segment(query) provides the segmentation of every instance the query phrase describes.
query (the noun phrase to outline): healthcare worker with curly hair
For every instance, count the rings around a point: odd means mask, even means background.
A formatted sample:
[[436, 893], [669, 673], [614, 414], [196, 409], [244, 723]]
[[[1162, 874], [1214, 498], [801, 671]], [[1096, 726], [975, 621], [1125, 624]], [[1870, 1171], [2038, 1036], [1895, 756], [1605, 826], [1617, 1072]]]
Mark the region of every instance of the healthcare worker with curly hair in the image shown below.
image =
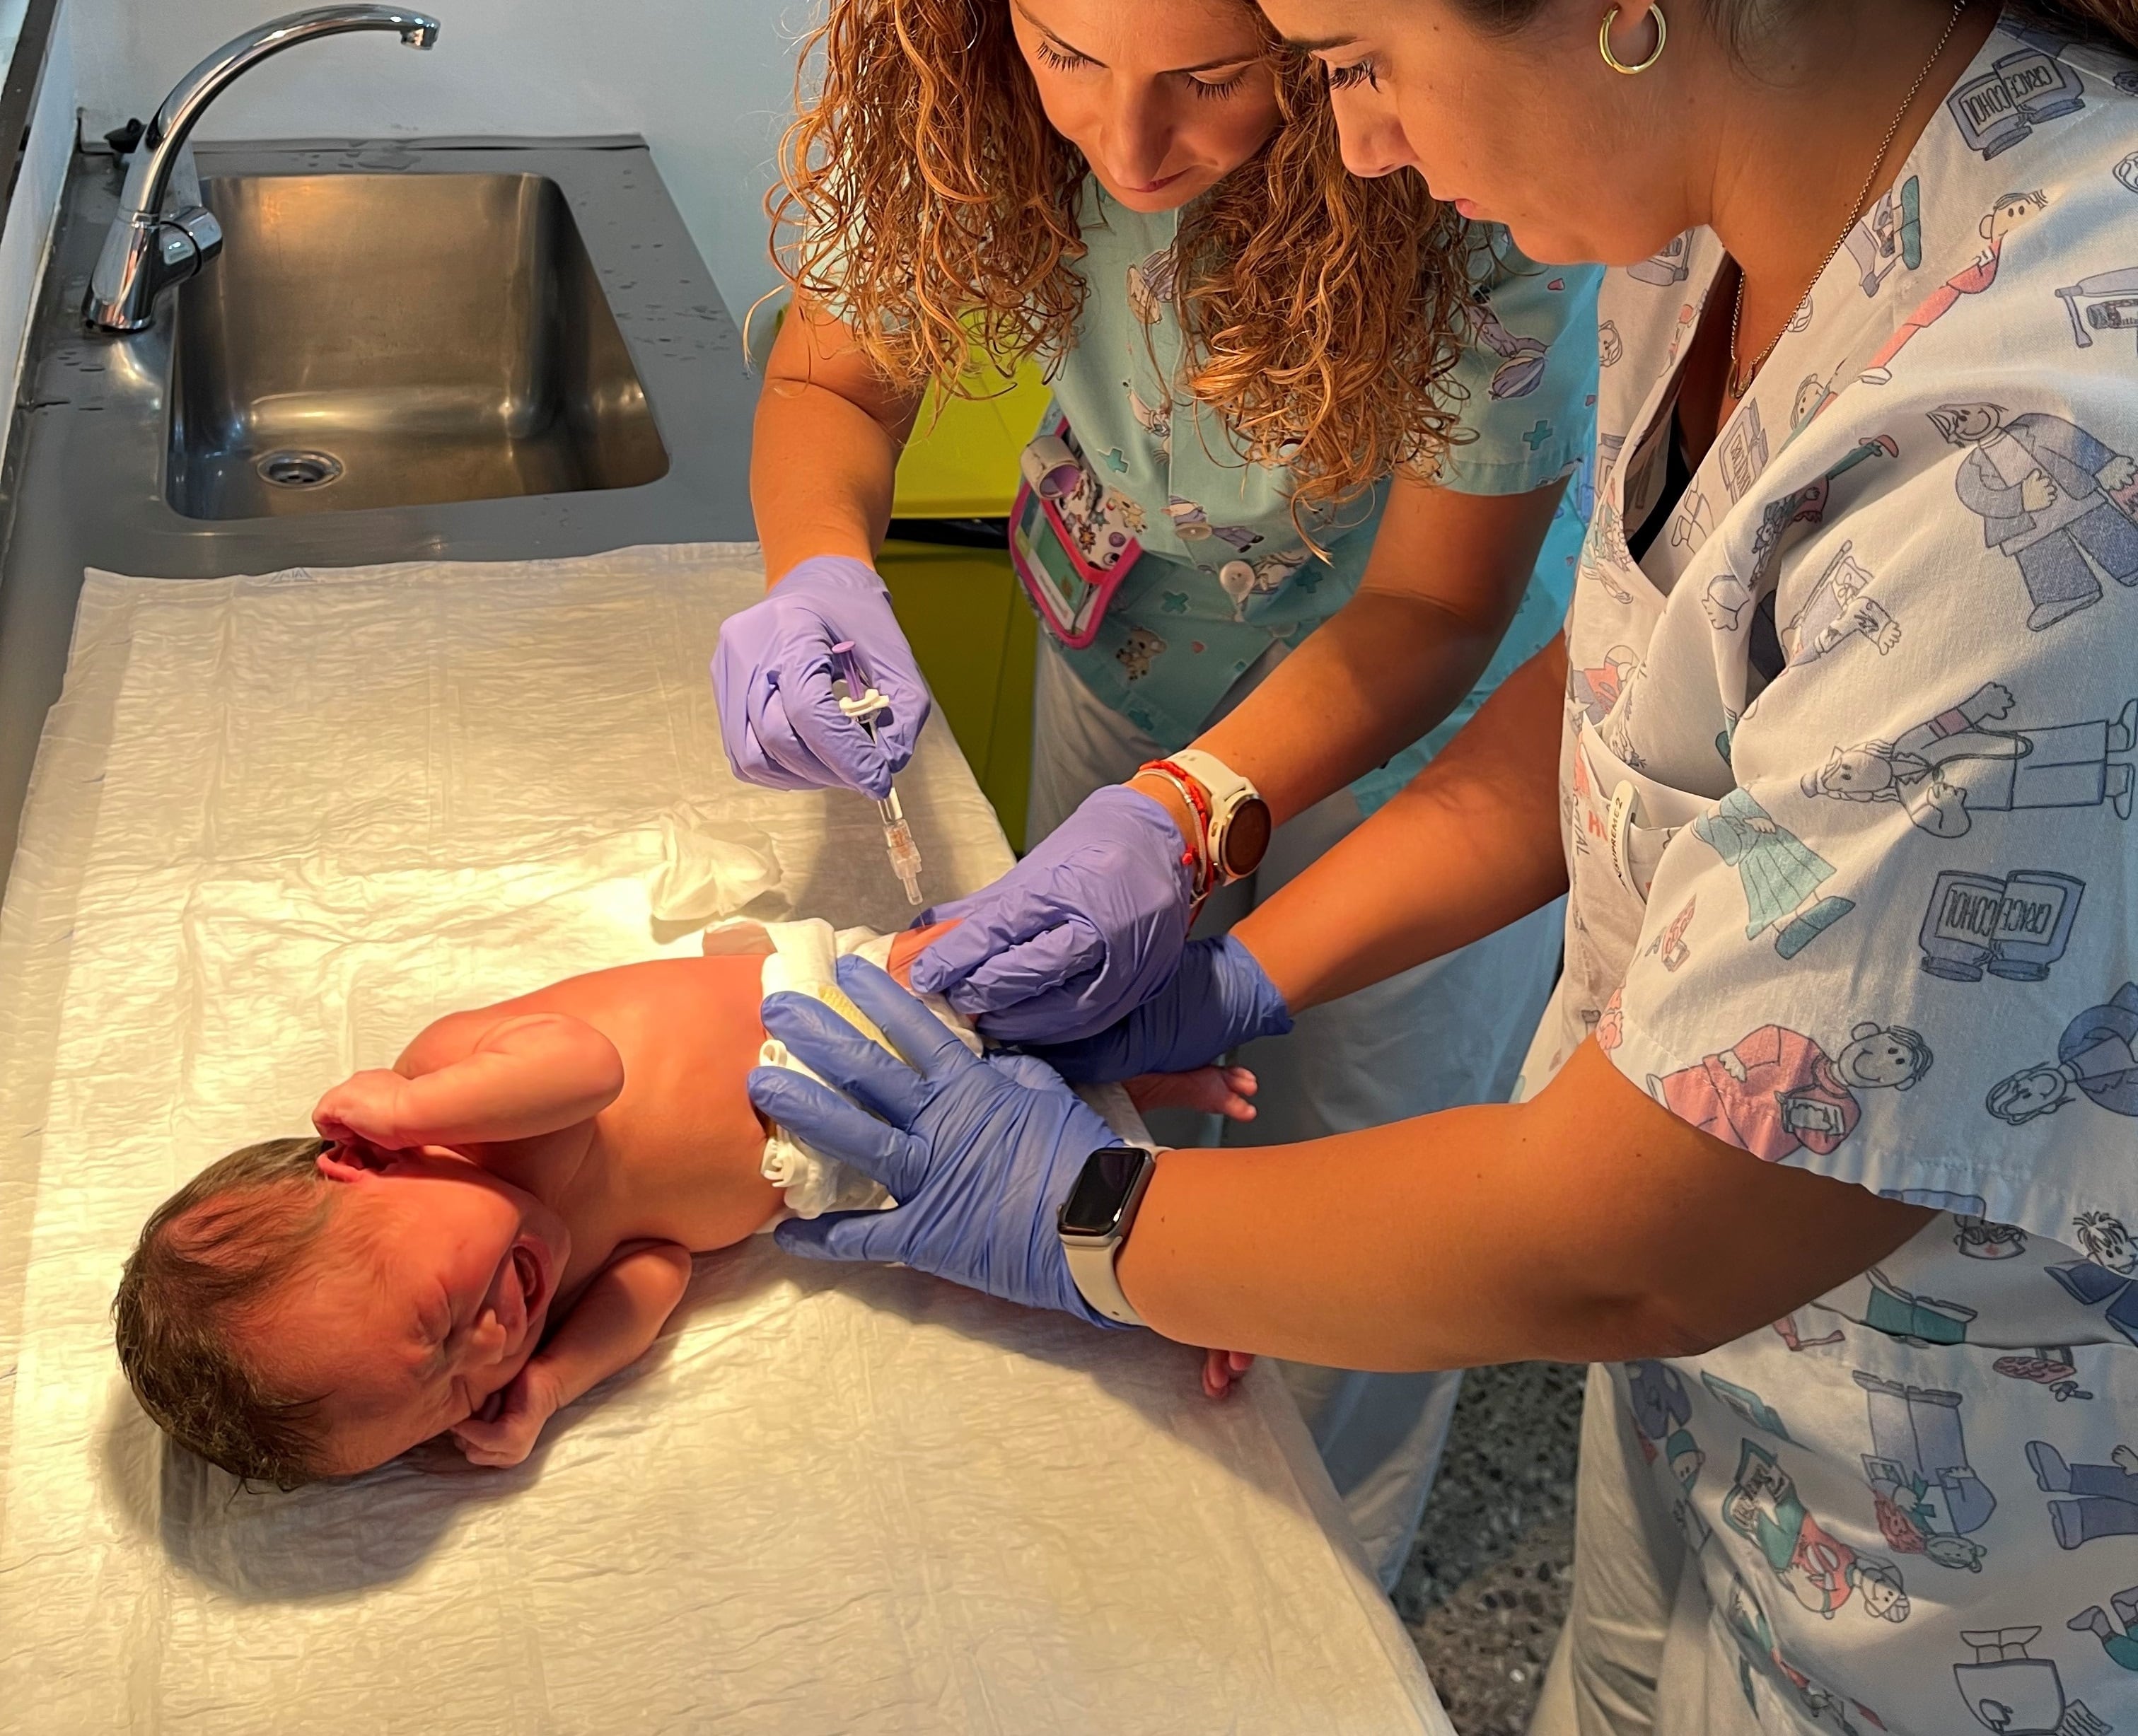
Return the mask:
[[[789, 142], [782, 209], [795, 304], [771, 354], [755, 431], [752, 488], [771, 590], [725, 628], [715, 667], [726, 746], [740, 776], [779, 788], [848, 785], [881, 796], [927, 715], [926, 688], [871, 563], [888, 519], [895, 464], [928, 388], [975, 392], [969, 353], [1037, 357], [1050, 371], [1056, 403], [1031, 454], [1015, 553], [1042, 614], [1028, 857], [1004, 883], [932, 914], [965, 919], [927, 968], [998, 1039], [1101, 1028], [1171, 970], [1198, 909], [1206, 934], [1273, 892], [1390, 797], [1560, 625], [1583, 524], [1566, 477], [1589, 456], [1595, 385], [1594, 268], [1535, 266], [1498, 230], [1448, 211], [1413, 177], [1369, 183], [1346, 174], [1324, 78], [1240, 0], [834, 0], [808, 66], [822, 68]], [[1291, 1041], [1247, 1055], [1264, 1080], [1260, 1119], [1227, 1131], [1257, 1144], [1311, 1138], [1508, 1094], [1558, 960], [1556, 916], [1546, 910], [1301, 1019]], [[1399, 1572], [1440, 1453], [1460, 1374], [1350, 1373], [1300, 1366], [1286, 1371], [1352, 1517], [1385, 1580]], [[891, 707], [873, 743], [836, 705], [831, 646], [849, 641]]]
[[[1572, 1609], [1535, 1729], [1685, 1736], [1887, 1730], [2101, 1736], [2131, 1727], [2138, 1696], [2138, 392], [2133, 392], [2133, 250], [2138, 233], [2138, 7], [2130, 0], [1262, 0], [1269, 17], [1325, 66], [1353, 168], [1423, 179], [1538, 258], [1603, 258], [1599, 496], [1564, 633], [1517, 671], [1403, 793], [1222, 940], [1195, 941], [1164, 987], [1096, 1038], [988, 1060], [967, 1055], [880, 973], [842, 979], [905, 1057], [890, 1056], [817, 1007], [773, 997], [766, 1022], [838, 1093], [786, 1073], [753, 1076], [764, 1111], [886, 1182], [896, 1208], [779, 1229], [798, 1253], [901, 1261], [1025, 1302], [1246, 1350], [1394, 1369], [1541, 1357], [1590, 1359]], [[1522, 1098], [1262, 1152], [1122, 1152], [1058, 1080], [1198, 1063], [1319, 1003], [1491, 930], [1568, 891], [1565, 972], [1525, 1063]]]

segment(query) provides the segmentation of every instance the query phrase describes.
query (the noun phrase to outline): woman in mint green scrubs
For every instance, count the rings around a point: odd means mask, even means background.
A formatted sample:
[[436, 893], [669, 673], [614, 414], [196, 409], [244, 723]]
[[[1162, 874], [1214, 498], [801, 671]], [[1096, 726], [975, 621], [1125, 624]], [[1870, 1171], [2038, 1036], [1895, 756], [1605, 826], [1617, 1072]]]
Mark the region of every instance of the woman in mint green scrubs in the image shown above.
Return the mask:
[[[1043, 329], [1058, 335], [1044, 355], [1086, 505], [1142, 549], [1085, 648], [1042, 634], [1028, 858], [1006, 880], [953, 906], [961, 928], [922, 957], [954, 1000], [1001, 1037], [1076, 1036], [1106, 1022], [1112, 965], [1089, 970], [1059, 949], [1086, 940], [1115, 961], [1223, 929], [1387, 802], [1564, 618], [1584, 524], [1597, 367], [1594, 271], [1532, 265], [1496, 229], [1451, 222], [1409, 187], [1345, 178], [1318, 81], [1285, 68], [1257, 15], [1230, 0], [1163, 0], [1128, 11], [1096, 0], [835, 1], [824, 37], [825, 84], [801, 122], [789, 191], [819, 246], [806, 246], [759, 412], [752, 482], [771, 591], [725, 629], [719, 665], [724, 734], [739, 774], [779, 788], [846, 784], [877, 793], [925, 717], [925, 688], [870, 564], [888, 517], [892, 471], [930, 378], [953, 383], [964, 346], [932, 324], [945, 304], [986, 308], [996, 344]], [[1507, 1095], [1556, 973], [1560, 924], [1547, 910], [1452, 955], [1313, 1012], [1241, 1057], [1261, 1075], [1257, 1119], [1224, 1129], [1242, 1144], [1297, 1141]], [[1436, 394], [1456, 422], [1432, 475], [1373, 473], [1331, 506], [1242, 417], [1312, 381], [1213, 395], [1193, 383], [1211, 355], [1201, 224], [1226, 200], [1267, 214], [1281, 243], [1248, 235], [1257, 280], [1230, 285], [1231, 307], [1350, 305], [1362, 334], [1325, 334], [1310, 363], [1351, 362], [1335, 412], [1381, 391], [1394, 402], [1422, 355], [1453, 358]], [[1287, 1377], [1377, 1570], [1394, 1584], [1436, 1469], [1460, 1377], [1286, 1368]], [[1139, 768], [1191, 746], [1255, 788], [1276, 826], [1255, 872], [1214, 890], [1179, 866], [1208, 842], [1172, 780]], [[1356, 246], [1345, 222], [1438, 279], [1417, 317], [1446, 319], [1441, 345], [1394, 343], [1386, 306], [1326, 289], [1315, 261]], [[855, 641], [897, 719], [871, 746], [837, 715], [826, 670], [834, 640]], [[1298, 436], [1325, 471], [1330, 446], [1306, 419]], [[1374, 341], [1391, 359], [1377, 375], [1357, 364]], [[1018, 916], [1040, 905], [1056, 914], [1047, 934]], [[999, 232], [969, 245], [981, 210]]]

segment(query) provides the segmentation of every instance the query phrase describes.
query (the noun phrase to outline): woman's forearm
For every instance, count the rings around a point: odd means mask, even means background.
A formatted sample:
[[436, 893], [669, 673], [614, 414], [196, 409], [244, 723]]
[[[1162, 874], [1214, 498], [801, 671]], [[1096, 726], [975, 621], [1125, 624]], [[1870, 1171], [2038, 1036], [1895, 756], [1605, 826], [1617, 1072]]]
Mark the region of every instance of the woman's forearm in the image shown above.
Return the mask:
[[774, 582], [803, 558], [837, 553], [872, 563], [888, 526], [899, 450], [885, 431], [862, 411], [823, 387], [768, 380], [755, 420], [751, 474], [751, 495], [769, 582]]
[[1609, 1360], [1696, 1353], [1752, 1330], [1845, 1281], [1916, 1234], [1932, 1214], [1848, 1184], [1755, 1158], [1681, 1123], [1620, 1075], [1593, 1043], [1584, 1045], [1548, 1090], [1528, 1105], [1469, 1107], [1291, 1147], [1165, 1152], [1118, 1265], [1125, 1293], [1152, 1328], [1178, 1340], [1360, 1369], [1448, 1368], [1524, 1359]]
[[1520, 496], [1472, 495], [1411, 484], [1398, 487], [1384, 516], [1369, 569], [1357, 593], [1276, 667], [1262, 685], [1195, 743], [1256, 783], [1280, 824], [1407, 749], [1448, 716], [1481, 676], [1519, 607], [1562, 490], [1556, 484]]
[[890, 520], [898, 461], [917, 410], [918, 397], [894, 393], [871, 372], [837, 321], [789, 313], [774, 344], [754, 419], [750, 483], [752, 501], [769, 583], [774, 583], [798, 562], [813, 555], [837, 553], [872, 563]]
[[1469, 724], [1406, 789], [1233, 929], [1296, 1012], [1359, 989], [1487, 935], [1559, 896], [1566, 885], [1558, 809], [1558, 757], [1565, 669], [1563, 642], [1556, 638], [1507, 679]]

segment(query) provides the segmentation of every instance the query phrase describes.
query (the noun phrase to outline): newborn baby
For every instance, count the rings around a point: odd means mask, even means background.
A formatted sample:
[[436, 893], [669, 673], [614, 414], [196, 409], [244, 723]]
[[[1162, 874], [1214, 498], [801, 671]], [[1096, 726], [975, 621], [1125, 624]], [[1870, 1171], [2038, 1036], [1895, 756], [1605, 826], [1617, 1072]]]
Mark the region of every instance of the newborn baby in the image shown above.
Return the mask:
[[[888, 1205], [881, 1189], [765, 1125], [744, 1093], [753, 1065], [793, 1065], [759, 1021], [762, 995], [779, 988], [814, 993], [881, 1041], [832, 980], [833, 951], [858, 949], [899, 976], [940, 929], [871, 938], [815, 924], [725, 924], [707, 934], [705, 958], [651, 961], [574, 977], [510, 1001], [440, 1018], [416, 1036], [392, 1069], [361, 1071], [325, 1095], [312, 1114], [320, 1137], [249, 1146], [211, 1165], [154, 1213], [125, 1268], [115, 1308], [120, 1360], [142, 1406], [173, 1438], [230, 1472], [286, 1486], [369, 1470], [432, 1437], [447, 1434], [472, 1463], [508, 1466], [525, 1458], [550, 1415], [643, 1353], [685, 1292], [692, 1253], [730, 1246], [789, 1214]], [[1208, 1069], [1174, 1081], [1139, 1081], [1138, 1100], [1249, 1116], [1250, 1075]]]

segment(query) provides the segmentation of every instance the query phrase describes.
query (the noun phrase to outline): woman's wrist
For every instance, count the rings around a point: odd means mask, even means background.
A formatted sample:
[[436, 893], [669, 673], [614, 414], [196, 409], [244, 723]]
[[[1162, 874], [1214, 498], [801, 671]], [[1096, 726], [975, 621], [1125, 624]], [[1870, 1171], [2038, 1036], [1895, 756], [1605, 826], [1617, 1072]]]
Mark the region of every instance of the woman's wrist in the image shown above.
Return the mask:
[[1127, 787], [1159, 802], [1173, 820], [1184, 846], [1201, 847], [1202, 833], [1200, 822], [1180, 788], [1172, 779], [1157, 773], [1139, 772], [1129, 782]]

